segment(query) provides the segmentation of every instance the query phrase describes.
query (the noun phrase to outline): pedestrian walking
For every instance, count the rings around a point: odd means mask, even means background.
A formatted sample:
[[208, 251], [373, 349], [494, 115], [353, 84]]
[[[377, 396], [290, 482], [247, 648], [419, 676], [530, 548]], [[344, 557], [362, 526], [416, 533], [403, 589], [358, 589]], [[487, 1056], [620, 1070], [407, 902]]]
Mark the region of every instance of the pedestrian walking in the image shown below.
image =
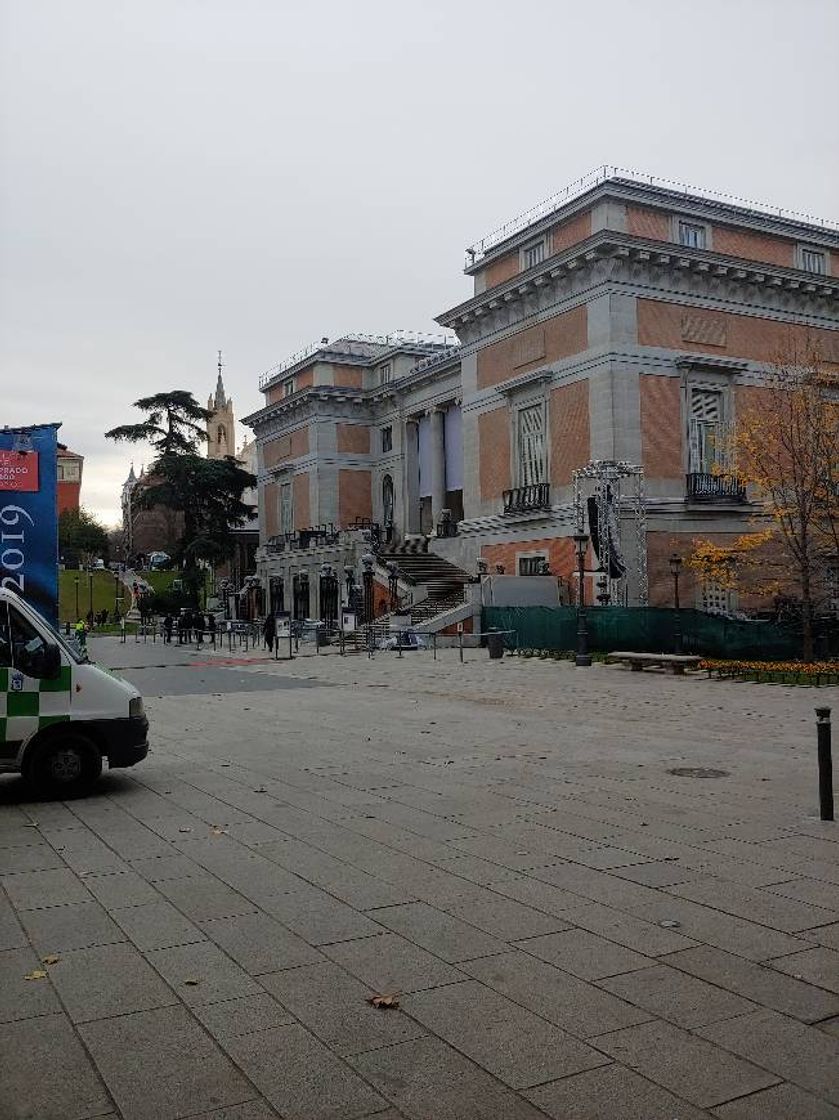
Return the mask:
[[185, 614], [182, 610], [177, 619], [178, 645], [182, 645], [184, 643], [186, 632], [186, 621]]
[[87, 627], [84, 619], [80, 618], [75, 625], [74, 629], [77, 642], [81, 651], [86, 651], [87, 633]]
[[263, 636], [268, 650], [272, 653], [276, 634], [276, 622], [274, 614], [268, 614], [263, 625]]
[[173, 619], [170, 612], [167, 612], [163, 620], [164, 642], [171, 645], [173, 628]]
[[205, 622], [204, 615], [198, 612], [196, 612], [193, 617], [194, 621], [194, 626], [196, 637], [197, 647], [201, 648], [203, 644], [204, 626]]
[[209, 638], [212, 644], [212, 648], [216, 649], [216, 619], [214, 614], [210, 613], [208, 616], [208, 632]]

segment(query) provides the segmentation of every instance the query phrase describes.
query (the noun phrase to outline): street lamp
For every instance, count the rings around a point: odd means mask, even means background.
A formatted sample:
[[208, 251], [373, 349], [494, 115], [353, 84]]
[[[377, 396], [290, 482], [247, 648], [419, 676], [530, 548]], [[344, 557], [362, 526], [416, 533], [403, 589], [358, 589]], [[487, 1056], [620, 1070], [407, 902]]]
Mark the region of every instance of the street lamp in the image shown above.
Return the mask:
[[79, 598], [79, 577], [77, 574], [74, 578], [75, 592], [75, 617], [77, 621], [80, 615]]
[[361, 561], [363, 568], [362, 578], [363, 582], [364, 622], [368, 624], [372, 623], [374, 615], [374, 602], [373, 587], [375, 558], [370, 552], [361, 557]]
[[674, 552], [669, 559], [669, 565], [674, 585], [674, 605], [675, 609], [674, 624], [674, 638], [675, 652], [678, 654], [682, 653], [683, 641], [680, 612], [679, 579], [683, 560], [681, 556]]
[[397, 565], [393, 563], [388, 563], [389, 608], [393, 613], [398, 610], [399, 602], [399, 592], [398, 588], [399, 574]]
[[577, 630], [577, 651], [574, 664], [579, 667], [590, 667], [592, 662], [588, 646], [588, 633], [585, 606], [585, 562], [589, 537], [585, 533], [579, 532], [573, 536], [576, 552], [579, 581], [578, 585]]
[[92, 571], [88, 571], [89, 597], [89, 615], [92, 616], [93, 614], [93, 575]]

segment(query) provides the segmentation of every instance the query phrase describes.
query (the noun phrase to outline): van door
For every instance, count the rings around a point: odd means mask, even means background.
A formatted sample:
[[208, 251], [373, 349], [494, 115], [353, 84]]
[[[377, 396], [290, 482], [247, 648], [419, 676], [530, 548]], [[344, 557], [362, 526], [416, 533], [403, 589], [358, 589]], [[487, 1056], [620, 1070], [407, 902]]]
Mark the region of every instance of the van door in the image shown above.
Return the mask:
[[47, 726], [70, 719], [71, 685], [71, 667], [57, 645], [51, 642], [12, 604], [4, 600], [0, 605], [0, 740], [3, 759], [15, 758], [22, 743]]

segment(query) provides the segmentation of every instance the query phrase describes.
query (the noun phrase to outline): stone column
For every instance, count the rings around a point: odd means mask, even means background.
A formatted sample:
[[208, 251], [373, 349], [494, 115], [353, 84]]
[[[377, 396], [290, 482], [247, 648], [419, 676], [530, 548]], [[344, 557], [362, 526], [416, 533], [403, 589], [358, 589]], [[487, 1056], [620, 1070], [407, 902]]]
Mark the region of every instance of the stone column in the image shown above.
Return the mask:
[[413, 418], [407, 418], [404, 424], [403, 433], [403, 449], [404, 479], [403, 492], [404, 496], [403, 531], [405, 535], [419, 534], [420, 528], [419, 471], [418, 448], [418, 421]]
[[432, 409], [429, 414], [430, 418], [432, 517], [433, 532], [435, 532], [443, 509], [445, 505], [445, 443], [444, 428], [445, 414], [443, 409]]

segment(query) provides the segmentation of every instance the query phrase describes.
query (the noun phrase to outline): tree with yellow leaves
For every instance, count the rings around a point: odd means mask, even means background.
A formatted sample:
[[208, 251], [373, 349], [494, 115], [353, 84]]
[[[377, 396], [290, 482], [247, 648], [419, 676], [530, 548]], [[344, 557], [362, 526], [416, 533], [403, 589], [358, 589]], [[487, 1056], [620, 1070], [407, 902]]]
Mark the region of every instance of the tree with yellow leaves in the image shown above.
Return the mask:
[[699, 573], [725, 587], [744, 584], [763, 593], [793, 592], [800, 604], [803, 654], [808, 661], [813, 657], [813, 620], [839, 564], [839, 371], [826, 365], [815, 350], [800, 354], [791, 350], [766, 370], [763, 382], [737, 416], [731, 436], [731, 461], [737, 474], [763, 509], [756, 517], [761, 531], [741, 535], [729, 547], [698, 540], [688, 563]]

